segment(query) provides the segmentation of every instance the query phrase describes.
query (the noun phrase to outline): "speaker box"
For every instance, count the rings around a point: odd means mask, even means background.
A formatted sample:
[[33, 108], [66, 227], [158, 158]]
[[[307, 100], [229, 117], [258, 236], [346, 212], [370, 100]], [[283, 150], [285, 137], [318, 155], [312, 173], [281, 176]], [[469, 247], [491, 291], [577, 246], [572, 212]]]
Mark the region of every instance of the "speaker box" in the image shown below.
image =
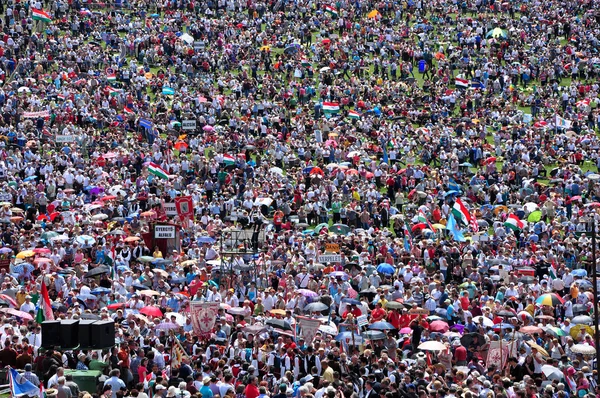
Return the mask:
[[98, 321], [94, 322], [91, 326], [91, 330], [92, 332], [91, 337], [93, 348], [97, 349], [110, 348], [115, 345], [115, 326], [114, 321]]
[[57, 347], [61, 344], [60, 340], [61, 330], [60, 332], [61, 322], [59, 321], [44, 321], [41, 326], [42, 336], [42, 347], [47, 349]]
[[79, 344], [79, 320], [62, 320], [60, 326], [60, 345], [62, 349], [69, 348], [76, 348]]
[[86, 349], [93, 348], [93, 342], [94, 338], [92, 330], [92, 325], [97, 321], [93, 320], [79, 320], [79, 349]]

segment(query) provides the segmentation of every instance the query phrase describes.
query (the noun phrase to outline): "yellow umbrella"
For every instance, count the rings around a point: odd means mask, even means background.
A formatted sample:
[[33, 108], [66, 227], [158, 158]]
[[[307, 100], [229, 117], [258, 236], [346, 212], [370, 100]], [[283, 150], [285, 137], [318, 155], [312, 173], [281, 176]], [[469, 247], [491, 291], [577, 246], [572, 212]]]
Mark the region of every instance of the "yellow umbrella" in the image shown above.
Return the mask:
[[160, 293], [156, 291], [152, 290], [142, 290], [138, 292], [139, 295], [148, 296], [160, 296]]
[[270, 50], [270, 46], [263, 46], [261, 47], [260, 48], [261, 51], [266, 51]]
[[144, 74], [145, 78], [150, 79], [154, 78], [153, 77], [153, 74], [150, 72], [148, 72]]
[[441, 224], [433, 224], [432, 227], [434, 227], [436, 229], [446, 229], [445, 225]]
[[508, 212], [508, 208], [505, 206], [502, 205], [497, 207], [493, 211], [495, 215], [498, 215], [500, 212], [505, 211], [503, 212]]
[[271, 314], [284, 316], [286, 315], [286, 311], [281, 309], [273, 309], [269, 311]]
[[549, 357], [549, 355], [547, 351], [542, 347], [532, 341], [527, 341], [527, 342], [531, 348], [535, 348], [539, 353], [546, 357]]
[[376, 16], [380, 14], [379, 13], [377, 10], [373, 10], [367, 14], [368, 19], [369, 18], [373, 18], [378, 17]]
[[185, 260], [187, 261], [183, 261], [180, 265], [185, 267], [186, 266], [198, 264], [196, 263], [199, 261], [195, 260]]
[[24, 259], [28, 257], [33, 257], [35, 254], [36, 253], [32, 250], [26, 250], [21, 252], [16, 255], [16, 258], [20, 259]]
[[580, 324], [573, 326], [570, 330], [570, 334], [575, 340], [584, 330], [584, 334], [594, 335], [594, 331], [590, 326], [582, 324]]

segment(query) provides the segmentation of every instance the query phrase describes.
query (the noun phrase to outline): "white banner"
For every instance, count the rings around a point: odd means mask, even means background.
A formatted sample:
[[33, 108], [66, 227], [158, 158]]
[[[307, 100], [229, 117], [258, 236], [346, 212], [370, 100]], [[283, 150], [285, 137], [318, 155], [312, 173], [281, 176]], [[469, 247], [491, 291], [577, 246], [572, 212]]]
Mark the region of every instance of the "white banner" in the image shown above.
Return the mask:
[[307, 344], [311, 344], [318, 330], [321, 325], [321, 321], [318, 319], [309, 318], [300, 316], [297, 316], [296, 318], [302, 330], [302, 334]]
[[74, 135], [56, 135], [55, 137], [55, 141], [56, 143], [60, 143], [75, 142], [76, 140], [76, 136]]
[[195, 130], [196, 128], [196, 120], [191, 119], [189, 120], [183, 120], [181, 124], [182, 130]]
[[23, 114], [23, 118], [38, 118], [40, 117], [45, 118], [50, 116], [50, 115], [49, 111], [40, 111], [36, 112], [24, 112]]
[[194, 332], [197, 335], [204, 338], [209, 337], [212, 330], [215, 324], [217, 314], [220, 307], [220, 302], [210, 302], [190, 301], [190, 315]]
[[318, 256], [318, 262], [321, 263], [337, 263], [341, 262], [341, 255], [337, 254], [326, 254]]

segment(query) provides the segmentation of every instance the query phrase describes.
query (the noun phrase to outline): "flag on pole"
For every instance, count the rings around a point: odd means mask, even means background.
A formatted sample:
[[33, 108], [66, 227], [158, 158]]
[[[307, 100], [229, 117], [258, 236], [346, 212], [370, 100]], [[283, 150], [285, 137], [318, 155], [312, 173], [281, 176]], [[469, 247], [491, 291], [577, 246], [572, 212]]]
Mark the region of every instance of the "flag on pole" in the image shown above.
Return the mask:
[[9, 383], [11, 395], [14, 398], [24, 396], [39, 396], [40, 388], [28, 380], [23, 376], [18, 373], [15, 369], [9, 367]]
[[461, 198], [456, 198], [455, 202], [452, 209], [452, 213], [455, 217], [455, 218], [461, 222], [465, 225], [469, 225], [471, 220], [471, 216], [469, 212], [460, 199]]
[[457, 77], [455, 79], [455, 87], [460, 88], [468, 88], [470, 87], [470, 83], [469, 80], [464, 79]]
[[340, 108], [339, 104], [338, 103], [330, 102], [323, 102], [323, 106], [322, 108], [324, 113], [330, 114], [337, 113], [339, 112]]
[[32, 19], [36, 21], [40, 21], [45, 22], [47, 23], [52, 22], [52, 19], [48, 13], [41, 9], [38, 9], [32, 8]]
[[550, 278], [554, 280], [555, 279], [557, 278], [557, 269], [555, 261], [552, 261], [549, 267], [549, 274]]
[[328, 5], [324, 5], [324, 11], [331, 15], [330, 16], [334, 17], [338, 17], [339, 14], [336, 8], [332, 6]]
[[406, 251], [410, 251], [412, 248], [412, 236], [410, 230], [406, 221], [405, 222], [403, 227], [404, 231], [404, 247]]
[[116, 74], [112, 73], [107, 75], [107, 81], [112, 82], [116, 81], [117, 79]]
[[473, 232], [475, 233], [479, 232], [479, 226], [477, 222], [476, 216], [474, 214], [472, 215], [471, 216], [470, 225]]
[[559, 116], [560, 115], [556, 115], [555, 118], [555, 127], [559, 128], [568, 129], [572, 127], [572, 125], [571, 121], [568, 120]]
[[350, 119], [354, 119], [356, 120], [360, 119], [361, 116], [359, 112], [353, 110], [349, 110], [348, 112], [348, 116]]
[[232, 155], [226, 154], [224, 155], [223, 156], [223, 160], [224, 164], [228, 166], [233, 165], [237, 162], [236, 161], [235, 159]]
[[42, 281], [40, 295], [36, 317], [36, 323], [40, 324], [45, 321], [54, 320], [54, 316], [47, 288], [43, 279]]
[[446, 228], [450, 233], [453, 237], [455, 241], [461, 242], [465, 242], [466, 240], [462, 232], [458, 227], [457, 223], [453, 214], [451, 213], [450, 212], [446, 226]]
[[504, 224], [504, 226], [509, 228], [513, 230], [514, 231], [519, 231], [523, 229], [525, 225], [526, 224], [515, 215], [514, 214], [510, 214]]
[[178, 368], [182, 365], [183, 361], [184, 358], [188, 358], [189, 357], [178, 339], [174, 339], [175, 343], [172, 348], [171, 359], [171, 366], [174, 368]]
[[169, 174], [163, 169], [158, 165], [152, 162], [151, 161], [148, 165], [148, 171], [152, 174], [158, 177], [163, 179], [167, 179], [169, 178]]
[[124, 113], [128, 115], [133, 115], [135, 113], [134, 110], [126, 106], [124, 108]]
[[427, 218], [424, 212], [420, 210], [419, 209], [418, 216], [418, 221], [421, 223], [425, 223], [431, 231], [435, 232], [435, 230], [432, 225]]

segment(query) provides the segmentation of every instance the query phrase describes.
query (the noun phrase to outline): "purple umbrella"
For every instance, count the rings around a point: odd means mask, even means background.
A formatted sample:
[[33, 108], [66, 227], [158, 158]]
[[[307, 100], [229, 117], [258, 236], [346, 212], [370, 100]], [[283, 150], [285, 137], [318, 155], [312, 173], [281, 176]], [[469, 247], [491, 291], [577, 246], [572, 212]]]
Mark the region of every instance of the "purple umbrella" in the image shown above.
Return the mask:
[[155, 329], [160, 330], [167, 330], [178, 329], [180, 326], [174, 323], [170, 322], [162, 322], [155, 326]]
[[90, 189], [90, 194], [95, 195], [100, 194], [98, 193], [104, 192], [104, 188], [100, 187], [94, 187]]
[[0, 249], [0, 254], [7, 254], [12, 252], [12, 249], [7, 247], [3, 247], [1, 248]]
[[317, 297], [318, 295], [318, 293], [308, 289], [299, 289], [296, 291], [306, 297]]
[[349, 275], [346, 273], [342, 271], [334, 271], [329, 274], [330, 276], [343, 279], [344, 280], [345, 280], [349, 279]]

